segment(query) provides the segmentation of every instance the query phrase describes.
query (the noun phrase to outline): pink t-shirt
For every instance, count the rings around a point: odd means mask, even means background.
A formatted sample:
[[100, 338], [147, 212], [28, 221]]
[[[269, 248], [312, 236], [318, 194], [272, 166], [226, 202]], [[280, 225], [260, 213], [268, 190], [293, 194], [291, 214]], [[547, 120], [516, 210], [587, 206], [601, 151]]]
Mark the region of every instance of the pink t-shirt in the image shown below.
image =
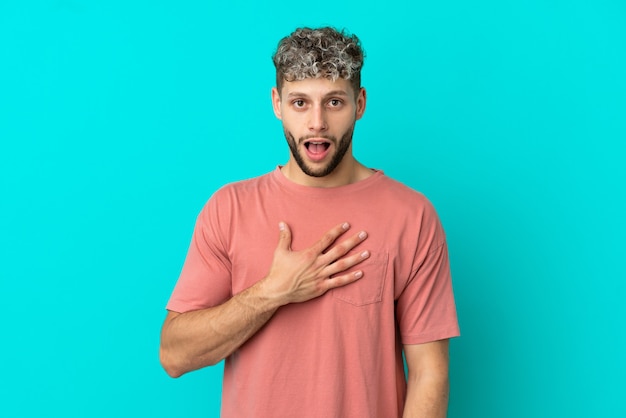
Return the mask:
[[222, 417], [376, 418], [401, 416], [406, 386], [401, 350], [403, 344], [417, 344], [453, 337], [459, 335], [444, 232], [433, 207], [423, 195], [389, 178], [380, 170], [363, 181], [335, 188], [310, 188], [290, 182], [278, 168], [267, 175], [228, 185], [217, 191], [200, 213], [184, 267], [166, 309], [179, 313], [218, 305], [260, 280], [268, 273], [278, 239], [278, 222], [285, 221], [292, 229], [292, 250], [308, 248], [333, 226], [345, 221], [351, 224], [350, 234], [363, 230], [368, 231], [368, 239], [352, 251], [370, 250], [372, 257], [355, 267], [364, 271], [364, 277], [353, 283], [330, 291], [311, 301], [281, 307], [264, 327], [226, 360], [224, 371]]

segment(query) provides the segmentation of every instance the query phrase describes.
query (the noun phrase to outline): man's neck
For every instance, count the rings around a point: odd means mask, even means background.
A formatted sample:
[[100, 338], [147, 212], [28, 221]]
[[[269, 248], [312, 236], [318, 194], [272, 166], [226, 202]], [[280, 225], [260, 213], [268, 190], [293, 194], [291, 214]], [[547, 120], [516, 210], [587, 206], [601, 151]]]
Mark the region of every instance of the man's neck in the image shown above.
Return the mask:
[[351, 161], [344, 161], [331, 173], [322, 177], [318, 177], [310, 176], [303, 172], [294, 160], [290, 159], [285, 166], [281, 167], [281, 171], [287, 179], [297, 184], [310, 187], [329, 188], [342, 186], [358, 182], [367, 178], [374, 174], [374, 171], [366, 167], [353, 158]]

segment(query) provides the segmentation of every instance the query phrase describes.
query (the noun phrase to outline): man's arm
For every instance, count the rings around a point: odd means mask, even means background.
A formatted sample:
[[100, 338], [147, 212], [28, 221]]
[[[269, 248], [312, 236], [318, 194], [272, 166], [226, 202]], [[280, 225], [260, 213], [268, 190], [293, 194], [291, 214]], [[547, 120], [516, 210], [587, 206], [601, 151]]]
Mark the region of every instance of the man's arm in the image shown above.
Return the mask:
[[254, 285], [218, 306], [184, 313], [169, 312], [162, 327], [160, 354], [161, 364], [170, 376], [177, 377], [187, 372], [218, 363], [238, 348], [266, 324], [280, 306], [310, 300], [323, 294], [330, 289], [351, 283], [363, 276], [361, 271], [335, 276], [369, 257], [369, 252], [365, 251], [352, 255], [345, 255], [365, 239], [368, 235], [363, 231], [328, 249], [350, 226], [346, 223], [334, 227], [310, 248], [296, 252], [291, 250], [291, 232], [287, 224], [281, 223], [279, 240], [268, 275]]
[[449, 342], [447, 339], [428, 343], [403, 346], [408, 369], [408, 378], [407, 395], [404, 409], [403, 418], [445, 418], [447, 413], [449, 390], [448, 370], [449, 366]]

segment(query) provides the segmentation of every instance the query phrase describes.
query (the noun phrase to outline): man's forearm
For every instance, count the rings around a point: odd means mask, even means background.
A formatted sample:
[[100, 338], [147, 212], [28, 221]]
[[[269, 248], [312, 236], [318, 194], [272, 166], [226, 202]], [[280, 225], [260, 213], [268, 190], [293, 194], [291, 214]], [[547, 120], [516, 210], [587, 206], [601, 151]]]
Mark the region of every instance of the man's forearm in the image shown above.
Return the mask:
[[422, 377], [413, 379], [409, 378], [407, 389], [407, 396], [404, 409], [403, 418], [445, 418], [447, 414], [448, 401], [449, 395], [449, 384], [447, 376], [424, 376]]
[[256, 285], [244, 291], [222, 304], [211, 308], [179, 314], [170, 312], [163, 326], [161, 337], [160, 357], [162, 365], [170, 376], [177, 377], [187, 372], [218, 363], [237, 349], [266, 324], [280, 306], [274, 301], [263, 296]]
[[177, 377], [187, 372], [217, 363], [235, 351], [267, 323], [279, 307], [291, 303], [301, 303], [320, 296], [332, 288], [349, 284], [359, 279], [364, 274], [359, 270], [349, 273], [344, 272], [369, 257], [369, 251], [353, 254], [348, 253], [368, 237], [364, 230], [329, 248], [337, 239], [349, 229], [349, 224], [345, 222], [334, 227], [312, 246], [300, 251], [291, 251], [291, 231], [285, 223], [280, 222], [280, 237], [268, 275], [251, 287], [218, 306], [180, 314], [173, 312], [169, 313], [162, 328], [160, 354], [161, 363], [169, 375]]

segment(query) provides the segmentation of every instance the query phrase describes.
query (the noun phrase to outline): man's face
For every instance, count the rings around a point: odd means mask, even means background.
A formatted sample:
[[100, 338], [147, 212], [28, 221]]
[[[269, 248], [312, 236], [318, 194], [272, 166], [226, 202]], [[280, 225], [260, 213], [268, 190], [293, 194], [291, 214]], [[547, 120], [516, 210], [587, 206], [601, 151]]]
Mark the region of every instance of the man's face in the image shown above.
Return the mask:
[[361, 118], [365, 109], [365, 92], [361, 89], [356, 95], [350, 83], [345, 79], [330, 80], [322, 78], [290, 82], [284, 82], [280, 94], [275, 88], [272, 92], [273, 105], [275, 114], [282, 121], [284, 131], [293, 159], [306, 175], [314, 177], [323, 177], [332, 173], [342, 163], [347, 152], [351, 156], [351, 144], [355, 121]]

